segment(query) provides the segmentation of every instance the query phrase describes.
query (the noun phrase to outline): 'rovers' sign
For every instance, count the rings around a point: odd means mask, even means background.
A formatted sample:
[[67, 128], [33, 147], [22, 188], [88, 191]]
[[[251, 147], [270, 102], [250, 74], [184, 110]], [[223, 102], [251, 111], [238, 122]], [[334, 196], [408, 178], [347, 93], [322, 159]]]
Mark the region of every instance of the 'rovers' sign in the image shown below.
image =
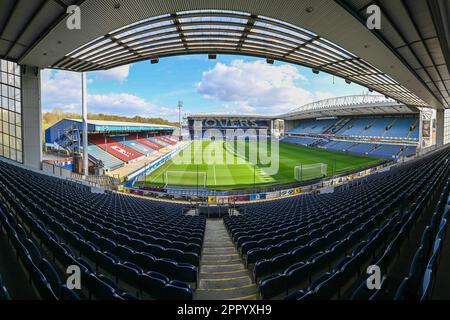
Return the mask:
[[212, 119], [207, 119], [203, 120], [203, 126], [209, 128], [228, 128], [226, 127], [232, 128], [236, 127], [241, 128], [253, 128], [264, 127], [268, 126], [268, 124], [265, 120], [263, 124], [261, 121], [252, 120], [230, 119], [214, 119], [210, 118]]

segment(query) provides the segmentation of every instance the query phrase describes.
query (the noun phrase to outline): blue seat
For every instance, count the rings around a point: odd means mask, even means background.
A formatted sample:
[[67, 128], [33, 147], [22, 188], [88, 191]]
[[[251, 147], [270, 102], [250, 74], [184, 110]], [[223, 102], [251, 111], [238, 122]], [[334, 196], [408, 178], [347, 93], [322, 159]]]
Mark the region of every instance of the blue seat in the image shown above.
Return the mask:
[[109, 300], [113, 299], [116, 294], [116, 290], [109, 284], [99, 279], [96, 275], [92, 274], [91, 274], [86, 277], [89, 285], [90, 290], [90, 294], [94, 296], [97, 300]]
[[140, 289], [154, 298], [158, 299], [162, 298], [163, 294], [163, 290], [165, 286], [169, 281], [169, 279], [162, 275], [155, 272], [149, 272], [146, 274], [142, 274], [140, 277]]
[[259, 288], [260, 294], [263, 299], [269, 299], [274, 297], [279, 294], [287, 292], [287, 282], [289, 278], [286, 274], [275, 274], [264, 279], [259, 282]]
[[116, 266], [116, 281], [117, 283], [120, 279], [121, 280], [136, 288], [140, 288], [140, 277], [143, 273], [141, 269], [137, 266], [129, 262], [124, 262], [126, 263], [118, 263]]
[[185, 284], [181, 282], [176, 281], [172, 281], [164, 285], [162, 298], [166, 300], [192, 300], [193, 296], [193, 293], [191, 288]]

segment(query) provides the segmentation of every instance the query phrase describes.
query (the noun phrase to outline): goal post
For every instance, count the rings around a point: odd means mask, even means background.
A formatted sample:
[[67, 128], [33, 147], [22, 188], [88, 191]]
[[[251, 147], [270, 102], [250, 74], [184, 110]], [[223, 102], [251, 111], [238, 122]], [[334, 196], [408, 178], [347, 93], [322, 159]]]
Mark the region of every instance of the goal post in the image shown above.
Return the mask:
[[195, 171], [165, 171], [164, 176], [165, 186], [196, 186], [206, 188], [207, 184], [207, 173], [203, 171], [199, 172]]
[[294, 175], [296, 180], [299, 181], [303, 181], [315, 179], [320, 178], [327, 176], [327, 164], [321, 163], [317, 163], [315, 164], [301, 164], [295, 167], [294, 170]]

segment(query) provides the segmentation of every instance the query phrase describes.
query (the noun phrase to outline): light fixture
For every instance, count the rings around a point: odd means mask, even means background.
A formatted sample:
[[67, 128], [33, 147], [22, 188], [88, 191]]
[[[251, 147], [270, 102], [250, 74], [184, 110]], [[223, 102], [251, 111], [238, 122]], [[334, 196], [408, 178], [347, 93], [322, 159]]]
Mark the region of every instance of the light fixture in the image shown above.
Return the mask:
[[270, 65], [274, 64], [274, 59], [270, 58], [266, 58], [266, 63], [268, 64], [272, 64]]
[[345, 79], [345, 81], [347, 84], [351, 84], [351, 81], [349, 79]]
[[320, 71], [317, 69], [312, 69], [312, 72], [315, 74], [319, 74]]
[[151, 64], [157, 64], [159, 62], [159, 58], [155, 57], [157, 58], [151, 58], [150, 61]]
[[307, 7], [305, 8], [307, 9], [305, 9], [307, 13], [312, 13], [314, 10], [315, 9], [311, 6]]
[[217, 55], [215, 54], [208, 54], [208, 59], [211, 60], [215, 60], [217, 57]]

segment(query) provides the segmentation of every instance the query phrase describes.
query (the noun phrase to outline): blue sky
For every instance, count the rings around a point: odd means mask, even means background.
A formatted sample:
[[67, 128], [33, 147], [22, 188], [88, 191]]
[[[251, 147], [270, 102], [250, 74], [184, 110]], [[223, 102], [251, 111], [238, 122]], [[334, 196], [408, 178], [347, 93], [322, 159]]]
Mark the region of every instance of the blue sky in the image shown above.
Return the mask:
[[[240, 56], [218, 55], [216, 60], [208, 60], [204, 54], [159, 59], [159, 63], [152, 65], [147, 61], [100, 72], [92, 72], [88, 74], [89, 112], [97, 113], [101, 112], [105, 113], [129, 116], [139, 115], [150, 117], [161, 117], [171, 120], [176, 120], [178, 116], [176, 107], [179, 100], [184, 101], [184, 113], [210, 112], [280, 114], [310, 102], [326, 98], [368, 92], [365, 88], [355, 84], [348, 85], [342, 79], [334, 78], [326, 73], [313, 74], [311, 69], [281, 62], [269, 66], [263, 59]], [[42, 76], [43, 111], [48, 111], [57, 108], [72, 112], [80, 112], [80, 74], [71, 72], [44, 70]]]

